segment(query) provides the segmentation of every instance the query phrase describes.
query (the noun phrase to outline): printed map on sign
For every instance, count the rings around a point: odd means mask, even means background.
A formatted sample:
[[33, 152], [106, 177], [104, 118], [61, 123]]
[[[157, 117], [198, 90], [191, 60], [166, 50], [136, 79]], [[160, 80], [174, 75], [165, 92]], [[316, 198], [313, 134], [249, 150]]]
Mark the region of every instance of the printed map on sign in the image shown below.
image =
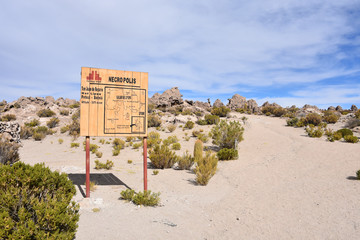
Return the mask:
[[105, 87], [104, 100], [104, 134], [121, 133], [145, 133], [146, 129], [146, 90], [138, 88], [116, 87]]

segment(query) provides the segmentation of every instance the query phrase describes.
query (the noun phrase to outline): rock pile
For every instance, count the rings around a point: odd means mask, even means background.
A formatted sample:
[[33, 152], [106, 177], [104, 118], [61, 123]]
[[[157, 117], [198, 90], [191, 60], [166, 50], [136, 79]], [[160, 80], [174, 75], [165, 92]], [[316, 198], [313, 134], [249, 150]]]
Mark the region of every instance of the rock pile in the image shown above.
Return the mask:
[[18, 143], [20, 142], [20, 127], [19, 123], [9, 123], [11, 122], [4, 123], [0, 122], [0, 134], [4, 134], [3, 135], [2, 137]]
[[179, 90], [178, 87], [174, 87], [165, 91], [160, 95], [159, 93], [155, 93], [149, 100], [149, 103], [155, 105], [155, 107], [170, 107], [175, 105], [179, 105], [183, 103], [182, 95], [181, 95]]

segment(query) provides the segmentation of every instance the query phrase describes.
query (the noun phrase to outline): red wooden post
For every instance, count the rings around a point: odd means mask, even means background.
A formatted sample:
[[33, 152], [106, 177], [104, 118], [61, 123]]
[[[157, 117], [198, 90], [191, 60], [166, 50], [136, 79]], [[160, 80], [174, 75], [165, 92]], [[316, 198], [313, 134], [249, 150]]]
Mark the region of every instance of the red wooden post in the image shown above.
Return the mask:
[[89, 198], [90, 196], [90, 137], [88, 136], [86, 136], [86, 198]]
[[147, 191], [147, 137], [144, 137], [143, 140], [143, 161], [144, 177], [144, 191]]

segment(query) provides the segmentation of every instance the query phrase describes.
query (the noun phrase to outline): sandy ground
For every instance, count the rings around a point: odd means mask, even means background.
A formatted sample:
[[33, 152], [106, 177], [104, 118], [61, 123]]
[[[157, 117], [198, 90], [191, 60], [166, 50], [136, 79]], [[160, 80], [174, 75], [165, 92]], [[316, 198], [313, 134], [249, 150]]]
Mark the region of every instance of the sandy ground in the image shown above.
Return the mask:
[[[323, 138], [319, 139], [308, 138], [303, 129], [287, 127], [285, 119], [247, 115], [244, 139], [239, 145], [239, 159], [234, 161], [219, 162], [217, 172], [206, 187], [194, 184], [195, 176], [191, 171], [170, 169], [160, 170], [159, 175], [153, 175], [150, 168], [148, 172], [148, 187], [155, 192], [161, 192], [161, 207], [140, 207], [119, 199], [121, 191], [127, 188], [123, 185], [108, 186], [98, 185], [90, 199], [84, 199], [77, 187], [76, 199], [81, 205], [79, 226], [76, 240], [105, 239], [330, 239], [360, 239], [360, 181], [352, 180], [360, 166], [360, 145], [341, 142], [330, 143]], [[77, 139], [81, 147], [76, 149], [70, 147], [71, 138], [63, 135], [49, 136], [40, 143], [32, 140], [23, 141], [24, 146], [21, 150], [21, 160], [31, 164], [43, 162], [52, 169], [68, 173], [85, 173], [85, 153], [82, 146], [83, 138]], [[99, 145], [103, 155], [100, 161], [113, 160], [116, 166], [110, 171], [94, 169], [96, 157], [91, 154], [91, 173], [112, 173], [128, 186], [138, 191], [143, 189], [142, 173], [142, 149], [134, 150], [129, 147], [122, 150], [119, 156], [113, 158], [110, 144], [99, 144], [99, 138], [90, 141]], [[186, 150], [193, 151], [194, 137], [187, 141], [183, 139], [185, 133], [191, 134], [192, 130], [183, 131], [179, 128], [173, 133], [161, 132], [162, 138], [172, 135], [177, 135], [183, 148], [176, 153], [180, 155]], [[210, 127], [196, 126], [208, 131]], [[61, 144], [57, 143], [59, 138], [65, 141]], [[128, 164], [127, 160], [132, 160], [133, 164]], [[239, 121], [243, 115], [237, 115]], [[94, 208], [101, 209], [94, 213]], [[211, 145], [210, 140], [206, 145]]]

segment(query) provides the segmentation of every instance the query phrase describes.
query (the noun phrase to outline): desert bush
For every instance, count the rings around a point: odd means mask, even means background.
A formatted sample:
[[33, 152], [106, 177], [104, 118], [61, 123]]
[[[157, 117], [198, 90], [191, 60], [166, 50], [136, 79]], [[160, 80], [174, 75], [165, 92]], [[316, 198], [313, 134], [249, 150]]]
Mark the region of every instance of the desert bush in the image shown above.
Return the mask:
[[69, 131], [69, 125], [67, 125], [60, 128], [60, 133], [64, 133], [68, 131]]
[[158, 175], [159, 171], [160, 170], [153, 170], [153, 175]]
[[75, 121], [79, 120], [80, 116], [80, 110], [78, 110], [74, 113], [73, 114], [71, 117], [73, 121]]
[[333, 133], [334, 134], [328, 136], [328, 140], [331, 142], [337, 141], [341, 139], [342, 138], [342, 134], [340, 132], [337, 132]]
[[114, 163], [112, 161], [108, 160], [107, 159], [106, 163], [103, 163], [98, 160], [95, 160], [95, 165], [96, 163], [95, 169], [103, 169], [110, 170], [114, 165]]
[[203, 142], [203, 143], [207, 143], [207, 142], [209, 138], [207, 134], [199, 133], [201, 134], [198, 134], [197, 138]]
[[65, 109], [61, 109], [60, 111], [60, 115], [67, 116], [69, 115], [69, 110]]
[[359, 119], [360, 119], [360, 109], [355, 112], [355, 117]]
[[356, 173], [357, 179], [360, 180], [360, 171], [359, 169]]
[[296, 127], [304, 127], [306, 125], [305, 122], [305, 118], [301, 118], [300, 119], [298, 122], [297, 120]]
[[141, 147], [142, 145], [143, 147], [143, 143], [141, 142], [137, 143], [135, 143], [132, 145], [133, 149], [137, 149]]
[[162, 140], [160, 138], [160, 134], [157, 132], [151, 132], [148, 134], [148, 138], [147, 143], [148, 148], [151, 148], [158, 144], [160, 144]]
[[[91, 153], [96, 153], [98, 148], [99, 148], [99, 146], [95, 144], [90, 144], [89, 147], [89, 149]], [[84, 151], [86, 151], [86, 144], [84, 144]]]
[[154, 114], [150, 114], [149, 116], [148, 114], [148, 125], [149, 129], [151, 127], [160, 127], [162, 122], [159, 116], [158, 116]]
[[75, 108], [79, 108], [80, 107], [80, 103], [79, 102], [69, 105], [69, 108], [74, 109]]
[[342, 128], [344, 129], [340, 129], [337, 131], [335, 132], [341, 134], [342, 138], [343, 138], [348, 135], [352, 136], [353, 134], [353, 133], [350, 129]]
[[60, 121], [59, 119], [54, 117], [55, 118], [51, 118], [48, 122], [47, 120], [47, 123], [46, 123], [49, 128], [53, 128], [57, 126], [58, 125]]
[[156, 145], [153, 150], [150, 151], [150, 155], [149, 157], [152, 164], [155, 168], [161, 168], [159, 169], [169, 168], [173, 167], [173, 166], [177, 161], [177, 157], [175, 153], [176, 152], [171, 151], [168, 146], [163, 144], [164, 145]]
[[274, 116], [276, 117], [280, 117], [286, 114], [287, 112], [288, 111], [284, 108], [280, 107], [276, 108], [273, 110], [273, 112]]
[[221, 117], [226, 117], [227, 115], [231, 110], [228, 108], [224, 106], [220, 106], [222, 107], [213, 107], [211, 111], [211, 114], [214, 115]]
[[201, 133], [200, 131], [194, 130], [192, 132], [192, 136], [197, 138]]
[[176, 143], [172, 144], [172, 148], [171, 146], [172, 150], [180, 150], [181, 148], [181, 144], [179, 143]]
[[170, 133], [174, 131], [176, 131], [174, 130], [178, 127], [174, 124], [171, 124], [167, 126], [167, 128]]
[[221, 160], [234, 160], [238, 158], [238, 151], [235, 149], [230, 149], [224, 148], [220, 150], [217, 154], [218, 159]]
[[322, 137], [322, 136], [324, 132], [321, 127], [319, 127], [315, 128], [312, 124], [310, 127], [309, 125], [306, 129], [307, 132], [309, 137], [315, 138], [319, 138]]
[[265, 107], [261, 107], [261, 112], [266, 115], [268, 116], [272, 115], [274, 111], [276, 108], [275, 106], [263, 106]]
[[43, 140], [46, 136], [46, 134], [39, 132], [34, 132], [32, 136], [35, 141], [39, 141]]
[[118, 138], [115, 138], [112, 143], [113, 143], [113, 148], [115, 148], [124, 149], [125, 145], [125, 141]]
[[339, 120], [339, 116], [334, 113], [334, 111], [326, 111], [324, 112], [324, 116], [323, 118], [325, 122], [330, 123], [335, 123]]
[[355, 143], [359, 142], [359, 141], [358, 137], [350, 135], [346, 135], [345, 137], [344, 135], [344, 140], [347, 142], [351, 143]]
[[41, 109], [43, 110], [39, 110], [37, 113], [38, 116], [41, 117], [51, 117], [55, 115], [56, 115], [56, 113], [49, 109]]
[[101, 145], [105, 144], [105, 139], [99, 139], [99, 143], [103, 144]]
[[76, 192], [75, 187], [65, 174], [60, 174], [57, 172], [53, 172], [42, 164], [36, 164], [32, 166], [19, 162], [12, 166], [4, 165], [0, 167], [0, 204], [1, 208], [0, 221], [0, 239], [59, 239], [70, 240], [74, 239], [79, 218], [79, 206], [72, 199]]
[[128, 136], [127, 138], [126, 136], [126, 142], [132, 142], [135, 138], [136, 137], [132, 137]]
[[[95, 181], [90, 181], [89, 186], [90, 191], [92, 192], [96, 190], [97, 186]], [[86, 184], [85, 182], [84, 186]]]
[[177, 143], [179, 140], [176, 135], [171, 135], [173, 136], [169, 136], [167, 139], [163, 140], [163, 144], [168, 146], [172, 144]]
[[23, 139], [27, 139], [31, 137], [32, 137], [33, 133], [33, 128], [29, 127], [24, 125], [24, 126], [21, 127], [20, 134], [20, 138]]
[[208, 125], [218, 124], [220, 120], [219, 116], [213, 115], [208, 115], [210, 114], [206, 115], [205, 114], [205, 118], [204, 116], [206, 122], [207, 122]]
[[1, 169], [1, 164], [12, 164], [16, 162], [20, 159], [18, 151], [19, 147], [19, 146], [17, 143], [11, 142], [8, 140], [2, 140], [0, 137], [0, 167]]
[[194, 162], [198, 162], [201, 161], [201, 160], [203, 156], [203, 142], [201, 140], [197, 140], [194, 145]]
[[299, 119], [297, 118], [291, 118], [287, 120], [287, 126], [296, 126], [297, 122], [298, 124]]
[[78, 143], [72, 142], [71, 144], [70, 142], [70, 147], [73, 148], [78, 148], [80, 144]]
[[99, 158], [101, 158], [103, 154], [102, 152], [98, 151], [96, 153], [96, 157]]
[[215, 155], [216, 154], [211, 154], [211, 151], [207, 151], [205, 155], [201, 160], [197, 161], [197, 165], [195, 170], [196, 178], [197, 183], [201, 185], [207, 185], [211, 177], [216, 173], [218, 160]]
[[24, 123], [25, 126], [30, 127], [35, 127], [40, 125], [40, 121], [38, 119], [34, 119], [29, 122], [27, 123]]
[[121, 192], [121, 198], [125, 200], [130, 201], [137, 205], [150, 206], [157, 206], [160, 202], [160, 197], [159, 199], [160, 193], [152, 193], [150, 190], [137, 193], [136, 194], [134, 190], [127, 189], [127, 190]]
[[68, 124], [69, 130], [69, 135], [74, 137], [78, 137], [80, 133], [80, 124], [78, 120], [73, 120], [71, 124], [69, 126]]
[[179, 156], [178, 165], [178, 169], [182, 170], [187, 169], [185, 170], [190, 170], [190, 169], [194, 163], [194, 158], [190, 155], [188, 151], [185, 152], [187, 153], [184, 153], [180, 158]]
[[191, 129], [194, 127], [195, 123], [191, 121], [187, 121], [184, 127], [184, 128]]
[[130, 164], [134, 161], [131, 160], [128, 160], [127, 163]]
[[182, 115], [192, 115], [193, 111], [192, 113], [191, 109], [186, 109], [182, 111], [181, 114]]
[[1, 117], [1, 121], [6, 122], [16, 120], [16, 116], [13, 114], [7, 114]]
[[243, 140], [243, 135], [244, 129], [239, 122], [233, 121], [232, 121], [228, 123], [226, 121], [222, 120], [219, 124], [212, 128], [211, 132], [213, 141], [213, 143], [221, 148], [230, 148], [228, 149], [235, 148], [236, 141], [237, 142], [239, 142]]
[[117, 148], [112, 150], [113, 156], [118, 156], [120, 154], [120, 150], [121, 149]]
[[61, 144], [65, 141], [63, 139], [59, 138], [58, 141], [59, 144]]
[[322, 119], [320, 115], [316, 113], [309, 113], [305, 118], [305, 123], [306, 125], [313, 124], [314, 126], [318, 126], [322, 121]]

